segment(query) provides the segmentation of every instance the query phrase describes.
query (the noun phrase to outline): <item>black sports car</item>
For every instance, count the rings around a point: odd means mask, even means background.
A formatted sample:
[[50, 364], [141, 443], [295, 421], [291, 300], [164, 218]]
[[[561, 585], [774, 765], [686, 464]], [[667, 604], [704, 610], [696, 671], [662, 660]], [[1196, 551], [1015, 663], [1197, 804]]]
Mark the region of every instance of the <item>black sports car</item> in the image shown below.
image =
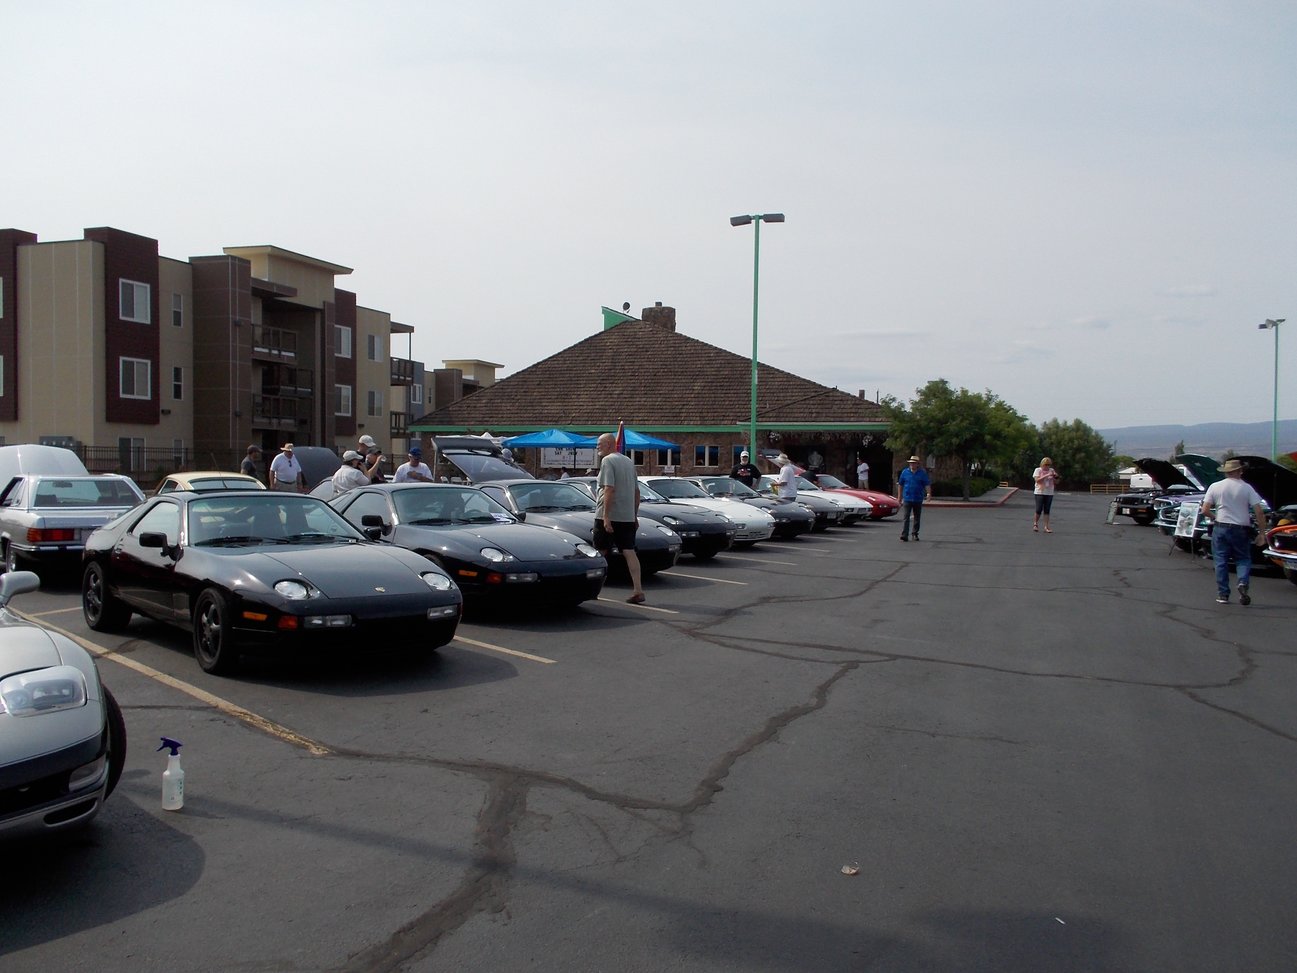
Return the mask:
[[40, 833], [77, 827], [90, 821], [119, 781], [126, 755], [126, 729], [118, 703], [101, 681], [94, 660], [87, 651], [66, 637], [25, 621], [6, 609], [11, 596], [39, 588], [39, 578], [33, 573], [19, 571], [0, 576], [0, 836]]
[[306, 495], [261, 491], [202, 493], [177, 492], [157, 497], [94, 532], [86, 542], [82, 583], [83, 612], [88, 626], [97, 631], [121, 629], [135, 612], [192, 632], [194, 652], [200, 667], [215, 674], [233, 671], [243, 650], [313, 649], [333, 644], [364, 653], [389, 648], [427, 652], [452, 640], [461, 616], [462, 594], [444, 571], [413, 552], [372, 543], [328, 504]]
[[449, 484], [402, 483], [355, 488], [330, 502], [353, 526], [382, 541], [411, 550], [445, 569], [467, 597], [573, 605], [598, 596], [607, 574], [607, 561], [590, 544], [570, 533], [520, 521], [494, 499], [475, 487]]
[[[799, 490], [794, 502], [810, 509], [814, 516], [814, 532], [822, 532], [830, 527], [840, 525], [844, 522], [845, 512], [842, 506], [828, 498], [827, 494]], [[763, 497], [778, 500], [773, 487], [778, 478], [764, 474], [755, 489]]]
[[[658, 522], [676, 532], [682, 538], [682, 553], [693, 556], [699, 560], [707, 560], [730, 548], [738, 531], [738, 525], [722, 514], [687, 503], [670, 500], [655, 491], [648, 484], [641, 481], [639, 485], [641, 496], [639, 515]], [[597, 477], [583, 476], [567, 478], [561, 481], [577, 486], [594, 497], [597, 490]]]
[[[529, 479], [512, 479], [478, 483], [479, 487], [511, 512], [528, 523], [565, 530], [589, 542], [593, 539], [595, 503], [585, 491], [561, 481]], [[645, 523], [640, 521], [636, 537], [636, 553], [644, 575], [648, 576], [673, 566], [682, 551], [682, 539], [671, 529], [657, 523]], [[626, 569], [620, 553], [614, 550], [610, 566]]]
[[1148, 525], [1153, 523], [1157, 515], [1156, 499], [1166, 498], [1182, 500], [1191, 495], [1201, 493], [1206, 485], [1187, 475], [1183, 470], [1169, 462], [1152, 458], [1145, 458], [1135, 461], [1135, 467], [1152, 479], [1155, 484], [1153, 488], [1138, 489], [1118, 495], [1114, 500], [1117, 514], [1131, 517], [1137, 524]]

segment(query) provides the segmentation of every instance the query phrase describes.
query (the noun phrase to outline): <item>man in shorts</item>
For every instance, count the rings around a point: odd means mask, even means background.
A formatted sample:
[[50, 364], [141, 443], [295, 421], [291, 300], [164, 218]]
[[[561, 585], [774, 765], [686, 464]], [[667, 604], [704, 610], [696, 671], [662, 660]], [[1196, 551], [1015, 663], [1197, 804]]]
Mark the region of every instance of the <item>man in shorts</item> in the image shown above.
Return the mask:
[[593, 540], [593, 545], [607, 557], [613, 545], [622, 553], [634, 589], [627, 601], [632, 604], [641, 604], [646, 600], [641, 585], [641, 569], [635, 549], [637, 525], [637, 515], [640, 498], [635, 467], [629, 457], [615, 451], [616, 437], [609, 432], [598, 437], [596, 451], [600, 460]]

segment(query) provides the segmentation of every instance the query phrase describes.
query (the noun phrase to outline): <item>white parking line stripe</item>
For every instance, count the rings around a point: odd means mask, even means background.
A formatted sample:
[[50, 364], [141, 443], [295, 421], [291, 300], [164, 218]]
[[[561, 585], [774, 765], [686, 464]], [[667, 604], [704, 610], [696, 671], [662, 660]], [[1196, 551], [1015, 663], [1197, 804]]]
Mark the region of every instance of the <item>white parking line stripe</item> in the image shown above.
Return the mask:
[[[97, 657], [107, 659], [181, 692], [263, 732], [306, 750], [313, 755], [327, 755], [334, 752], [328, 747], [229, 701], [123, 655], [92, 642], [74, 633], [48, 623], [40, 623], [45, 627], [69, 638]], [[20, 612], [15, 612], [31, 620], [35, 619]]]
[[663, 575], [666, 577], [680, 577], [719, 583], [724, 583], [747, 586], [750, 583], [744, 582], [718, 578], [707, 576], [702, 576], [683, 573], [673, 568], [668, 575]]
[[79, 612], [83, 611], [80, 605], [62, 609], [58, 609], [37, 613], [28, 613], [28, 617], [42, 618], [63, 613]]
[[472, 639], [457, 634], [453, 640], [475, 647], [533, 661], [544, 664], [555, 664], [556, 660], [550, 659]]
[[791, 562], [745, 556], [741, 555], [726, 554], [725, 559], [730, 560], [749, 561], [754, 563], [784, 565], [787, 566], [797, 566], [795, 562]]
[[675, 610], [666, 609], [647, 604], [632, 605], [621, 599], [616, 599], [599, 596], [598, 601], [630, 608], [652, 611], [669, 614], [680, 614]]

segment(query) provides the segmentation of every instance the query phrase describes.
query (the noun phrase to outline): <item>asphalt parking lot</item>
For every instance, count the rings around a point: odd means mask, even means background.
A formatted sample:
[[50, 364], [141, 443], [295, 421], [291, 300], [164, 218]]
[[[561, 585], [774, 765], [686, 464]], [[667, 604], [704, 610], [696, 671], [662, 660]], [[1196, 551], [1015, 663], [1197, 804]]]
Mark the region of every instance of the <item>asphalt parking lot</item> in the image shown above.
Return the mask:
[[[186, 636], [136, 618], [125, 636], [103, 637], [84, 627], [75, 582], [17, 598], [14, 608], [106, 651], [100, 670], [124, 707], [131, 745], [123, 781], [94, 825], [75, 838], [2, 845], [7, 879], [0, 894], [0, 970], [356, 971], [547, 970], [578, 971], [1290, 971], [1297, 967], [1297, 843], [1293, 842], [1297, 588], [1278, 577], [1255, 577], [1251, 607], [1216, 605], [1210, 563], [1177, 551], [1154, 529], [1106, 521], [1105, 498], [1063, 494], [1055, 501], [1053, 535], [1031, 533], [1031, 497], [1021, 493], [1000, 508], [929, 508], [920, 543], [900, 544], [895, 520], [854, 526], [680, 565], [646, 584], [647, 606], [626, 606], [624, 583], [574, 613], [469, 619], [456, 641], [425, 661], [382, 657], [360, 644], [350, 660], [255, 663], [233, 680], [207, 676], [194, 663]], [[160, 810], [161, 735], [182, 740], [187, 806], [178, 814]]]

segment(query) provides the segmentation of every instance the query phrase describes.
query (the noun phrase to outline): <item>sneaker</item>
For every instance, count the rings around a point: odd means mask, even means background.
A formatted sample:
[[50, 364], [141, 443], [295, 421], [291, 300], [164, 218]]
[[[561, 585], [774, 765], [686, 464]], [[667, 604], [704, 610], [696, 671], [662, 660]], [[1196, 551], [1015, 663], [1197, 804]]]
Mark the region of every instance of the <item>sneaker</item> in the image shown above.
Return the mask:
[[1242, 606], [1247, 606], [1252, 602], [1248, 591], [1248, 587], [1244, 585], [1238, 585], [1239, 600]]
[[905, 535], [901, 535], [899, 539], [903, 542], [908, 542], [909, 538]]
[[912, 539], [916, 542], [920, 540], [919, 535], [916, 533], [912, 535]]
[[1216, 598], [1216, 602], [1219, 604], [1228, 604], [1229, 600], [1228, 595], [1218, 595]]

